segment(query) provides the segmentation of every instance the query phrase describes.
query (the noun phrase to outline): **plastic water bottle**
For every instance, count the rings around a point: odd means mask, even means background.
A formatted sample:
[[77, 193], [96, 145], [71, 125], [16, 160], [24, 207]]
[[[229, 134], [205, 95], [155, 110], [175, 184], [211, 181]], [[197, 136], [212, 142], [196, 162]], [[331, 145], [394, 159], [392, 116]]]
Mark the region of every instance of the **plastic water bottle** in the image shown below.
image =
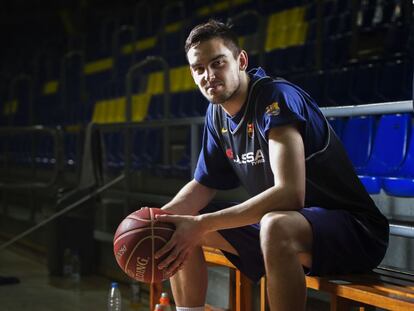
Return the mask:
[[114, 282], [112, 284], [111, 282], [111, 287], [108, 296], [108, 304], [107, 310], [110, 311], [121, 311], [122, 302], [121, 295], [118, 285], [118, 283]]
[[172, 307], [171, 306], [169, 297], [167, 292], [163, 292], [161, 295], [160, 300], [159, 299], [160, 304], [163, 308], [164, 311], [172, 311]]

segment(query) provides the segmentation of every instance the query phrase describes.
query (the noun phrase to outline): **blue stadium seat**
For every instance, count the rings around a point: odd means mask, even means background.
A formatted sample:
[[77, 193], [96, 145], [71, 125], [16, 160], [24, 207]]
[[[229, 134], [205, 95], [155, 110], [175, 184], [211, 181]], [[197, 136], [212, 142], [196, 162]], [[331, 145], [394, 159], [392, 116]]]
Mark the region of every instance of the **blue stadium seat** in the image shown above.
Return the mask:
[[[348, 119], [345, 124], [343, 129], [342, 140], [345, 148], [351, 161], [353, 164], [357, 174], [362, 175], [365, 173], [367, 164], [370, 157], [372, 145], [372, 139], [374, 131], [375, 119], [373, 116], [362, 116], [360, 117], [353, 117]], [[375, 177], [371, 178], [367, 177], [361, 180], [369, 193], [379, 193], [380, 189], [380, 180]]]
[[45, 136], [36, 137], [35, 143], [36, 147], [34, 158], [33, 160], [36, 167], [47, 168], [51, 168], [55, 163], [56, 159], [54, 159], [53, 151], [54, 145], [51, 137], [47, 135]]
[[369, 159], [371, 151], [372, 145], [372, 140], [374, 132], [375, 118], [372, 116], [359, 116], [357, 117], [352, 117], [347, 120], [343, 128], [342, 139], [345, 148], [354, 166], [357, 173], [363, 173], [365, 169]]
[[384, 177], [382, 180], [382, 187], [386, 193], [393, 196], [410, 197], [414, 197], [414, 127], [411, 125], [409, 136], [407, 150], [405, 157], [403, 162], [395, 174], [389, 177]]
[[106, 164], [108, 170], [117, 171], [123, 169], [124, 165], [124, 138], [121, 132], [110, 132], [108, 133], [104, 133], [103, 141], [104, 145]]
[[367, 189], [370, 193], [378, 193], [381, 187], [381, 178], [393, 175], [398, 170], [405, 156], [407, 139], [411, 121], [411, 116], [408, 114], [397, 114], [395, 115], [383, 115], [380, 119], [377, 126], [371, 153], [368, 163], [359, 176], [364, 185], [370, 185]]
[[140, 128], [135, 130], [133, 135], [132, 156], [132, 168], [135, 170], [139, 170], [148, 169], [161, 162], [163, 140], [162, 139], [162, 130], [158, 128]]

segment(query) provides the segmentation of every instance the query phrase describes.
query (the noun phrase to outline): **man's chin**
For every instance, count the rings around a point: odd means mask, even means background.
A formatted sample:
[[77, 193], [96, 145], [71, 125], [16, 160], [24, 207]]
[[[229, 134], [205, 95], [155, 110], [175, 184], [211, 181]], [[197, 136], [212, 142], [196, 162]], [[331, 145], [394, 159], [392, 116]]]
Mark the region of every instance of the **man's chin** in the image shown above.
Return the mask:
[[204, 96], [210, 103], [214, 104], [218, 104], [220, 103], [217, 97], [213, 96], [211, 96], [204, 94]]

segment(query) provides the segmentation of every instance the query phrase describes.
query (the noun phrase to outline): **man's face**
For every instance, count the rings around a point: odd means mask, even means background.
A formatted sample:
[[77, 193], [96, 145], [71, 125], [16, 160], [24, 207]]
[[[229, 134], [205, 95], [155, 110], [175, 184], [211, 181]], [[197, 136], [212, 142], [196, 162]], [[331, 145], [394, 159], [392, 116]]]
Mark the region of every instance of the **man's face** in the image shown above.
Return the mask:
[[235, 58], [230, 49], [225, 46], [222, 39], [218, 38], [214, 38], [194, 46], [188, 51], [187, 55], [192, 75], [196, 84], [204, 96], [211, 102], [217, 104], [222, 104], [229, 100], [238, 90], [240, 86], [240, 74], [239, 57]]

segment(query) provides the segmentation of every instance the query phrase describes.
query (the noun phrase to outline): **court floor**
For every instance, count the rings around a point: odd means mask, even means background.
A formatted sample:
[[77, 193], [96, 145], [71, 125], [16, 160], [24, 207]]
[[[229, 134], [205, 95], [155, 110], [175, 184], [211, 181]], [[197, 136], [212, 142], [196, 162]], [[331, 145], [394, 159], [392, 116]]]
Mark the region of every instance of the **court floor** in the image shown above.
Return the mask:
[[[17, 284], [0, 284], [0, 311], [22, 311], [26, 310], [35, 311], [84, 311], [99, 310], [103, 311], [107, 309], [107, 296], [111, 280], [98, 276], [83, 276], [79, 282], [75, 282], [59, 277], [52, 277], [48, 275], [47, 267], [44, 259], [39, 259], [19, 251], [11, 250], [0, 251], [0, 279], [6, 277], [14, 277], [21, 281]], [[120, 284], [123, 302], [123, 311], [148, 311], [148, 297], [143, 297], [141, 304], [138, 306], [131, 306], [129, 298], [131, 292], [129, 287], [124, 284]], [[329, 310], [329, 306], [320, 300], [309, 297], [307, 311], [320, 311]]]
[[[111, 280], [97, 276], [92, 276], [82, 277], [80, 282], [75, 282], [59, 277], [50, 277], [45, 264], [39, 261], [14, 251], [5, 250], [0, 252], [0, 277], [17, 277], [21, 283], [15, 284], [6, 284], [0, 285], [0, 311], [22, 311], [26, 310], [37, 311], [77, 311], [106, 310], [107, 306], [107, 296]], [[139, 311], [143, 310], [148, 311], [148, 305], [142, 305], [133, 309], [129, 304], [129, 300], [126, 298], [129, 294], [129, 289], [126, 285], [121, 285], [121, 290], [123, 297], [123, 310], [135, 310]]]

